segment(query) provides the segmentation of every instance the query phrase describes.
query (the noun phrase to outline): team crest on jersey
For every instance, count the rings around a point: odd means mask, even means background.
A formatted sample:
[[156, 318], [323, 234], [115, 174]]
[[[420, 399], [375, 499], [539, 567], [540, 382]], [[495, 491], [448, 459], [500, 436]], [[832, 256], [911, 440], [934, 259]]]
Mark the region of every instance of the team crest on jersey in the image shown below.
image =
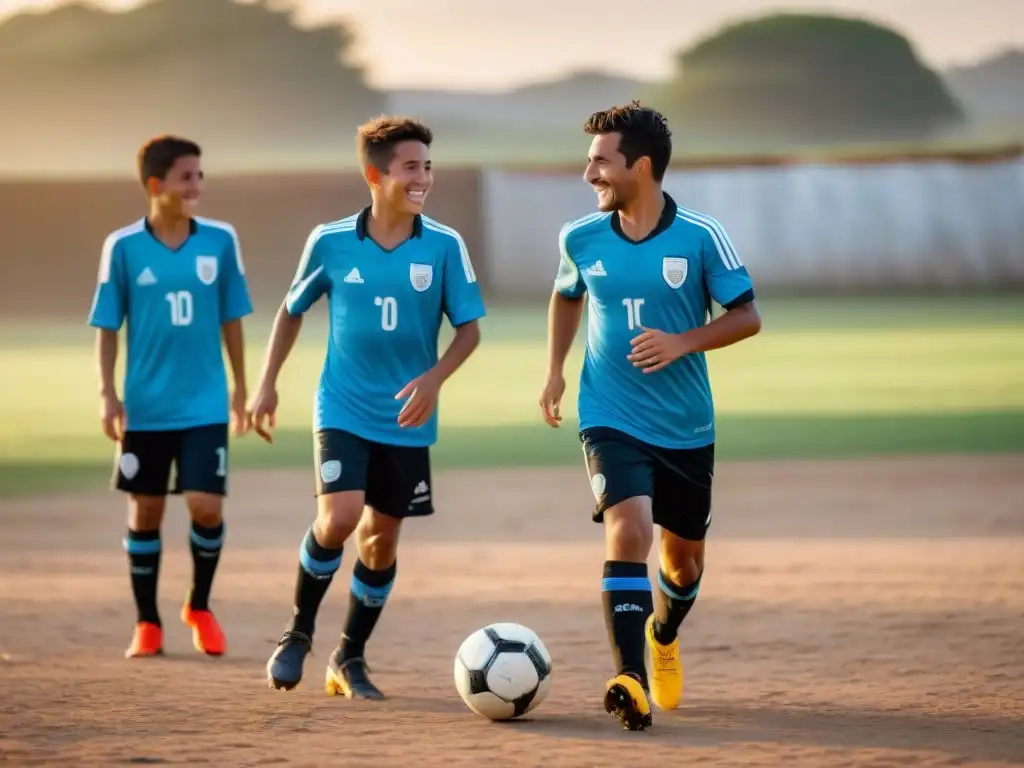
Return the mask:
[[214, 256], [199, 256], [196, 260], [196, 270], [198, 278], [203, 285], [211, 285], [216, 281], [218, 273], [218, 259]]
[[677, 289], [685, 282], [688, 271], [688, 262], [686, 258], [682, 257], [665, 257], [663, 260], [663, 268], [662, 275], [668, 285], [673, 289]]
[[431, 286], [433, 270], [432, 265], [426, 264], [418, 264], [414, 263], [410, 265], [410, 280], [413, 288], [418, 292], [426, 291]]

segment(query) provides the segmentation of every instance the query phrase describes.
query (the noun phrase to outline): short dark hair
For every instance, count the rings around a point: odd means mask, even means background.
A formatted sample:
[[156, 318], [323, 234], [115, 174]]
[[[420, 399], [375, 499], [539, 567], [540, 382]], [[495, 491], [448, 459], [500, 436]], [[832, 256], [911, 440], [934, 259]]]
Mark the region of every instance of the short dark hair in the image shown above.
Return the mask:
[[394, 156], [395, 145], [404, 141], [418, 141], [429, 147], [433, 140], [432, 131], [424, 124], [412, 118], [398, 116], [382, 115], [359, 126], [356, 138], [358, 156], [362, 167], [370, 164], [385, 174]]
[[200, 146], [195, 142], [181, 137], [170, 135], [161, 135], [149, 140], [138, 152], [138, 170], [141, 182], [144, 186], [150, 177], [155, 177], [163, 181], [176, 161], [182, 157], [191, 156], [201, 157], [202, 153]]
[[585, 133], [592, 135], [619, 133], [621, 137], [619, 150], [625, 157], [627, 167], [631, 167], [642, 156], [650, 157], [653, 177], [658, 183], [663, 179], [671, 158], [672, 149], [671, 134], [666, 118], [653, 108], [641, 106], [638, 100], [634, 100], [628, 104], [593, 113], [583, 126]]

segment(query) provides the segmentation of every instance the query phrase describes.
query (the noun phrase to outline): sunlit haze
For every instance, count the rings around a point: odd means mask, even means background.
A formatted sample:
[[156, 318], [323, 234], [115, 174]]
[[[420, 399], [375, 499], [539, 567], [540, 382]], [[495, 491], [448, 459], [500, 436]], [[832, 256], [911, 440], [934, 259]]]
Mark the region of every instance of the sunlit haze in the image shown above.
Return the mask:
[[[862, 15], [893, 26], [910, 37], [922, 57], [933, 66], [972, 63], [1005, 47], [1024, 47], [1024, 3], [1020, 0], [793, 0], [782, 4], [768, 0], [675, 0], [633, 0], [628, 4], [587, 0], [504, 0], [488, 3], [472, 0], [295, 0], [299, 21], [307, 24], [339, 17], [350, 20], [360, 42], [351, 55], [366, 66], [372, 84], [383, 87], [505, 88], [536, 80], [558, 77], [573, 69], [594, 69], [643, 78], [661, 78], [671, 70], [673, 53], [724, 24], [742, 17], [780, 10], [818, 11]], [[62, 4], [61, 0], [0, 0], [0, 16], [31, 8], [47, 8]], [[114, 9], [126, 9], [140, 5], [139, 0], [100, 0], [92, 4]]]

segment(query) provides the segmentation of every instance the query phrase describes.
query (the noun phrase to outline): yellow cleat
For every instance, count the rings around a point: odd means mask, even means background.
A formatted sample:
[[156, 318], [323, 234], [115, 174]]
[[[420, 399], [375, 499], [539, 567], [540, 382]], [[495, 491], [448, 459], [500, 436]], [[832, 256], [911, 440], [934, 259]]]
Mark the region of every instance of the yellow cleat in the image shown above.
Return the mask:
[[604, 701], [606, 711], [616, 716], [622, 723], [625, 729], [633, 731], [642, 731], [652, 726], [652, 715], [647, 693], [639, 679], [631, 674], [620, 674], [608, 681]]
[[648, 619], [645, 630], [650, 653], [648, 674], [650, 679], [651, 697], [659, 709], [666, 711], [677, 708], [681, 699], [683, 690], [683, 671], [678, 638], [674, 639], [671, 644], [663, 645], [656, 641], [654, 631], [655, 616], [651, 615]]

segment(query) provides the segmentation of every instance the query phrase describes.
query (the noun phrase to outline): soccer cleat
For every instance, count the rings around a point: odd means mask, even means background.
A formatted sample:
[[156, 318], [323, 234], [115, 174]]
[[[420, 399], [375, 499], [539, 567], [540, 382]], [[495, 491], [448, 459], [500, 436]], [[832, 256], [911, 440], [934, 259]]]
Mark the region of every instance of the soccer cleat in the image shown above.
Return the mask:
[[639, 678], [632, 674], [620, 674], [608, 681], [604, 699], [605, 710], [614, 715], [622, 722], [624, 729], [632, 731], [643, 731], [652, 726], [652, 716], [648, 694]]
[[286, 631], [282, 637], [267, 664], [268, 686], [274, 689], [290, 691], [301, 682], [305, 657], [312, 651], [312, 642], [310, 636], [298, 631]]
[[208, 610], [194, 610], [187, 603], [182, 607], [181, 620], [193, 630], [193, 643], [196, 650], [210, 656], [222, 656], [226, 651], [226, 640], [225, 636], [212, 612]]
[[125, 654], [125, 658], [149, 657], [163, 654], [162, 637], [162, 629], [159, 625], [147, 622], [138, 622], [135, 627], [131, 643]]
[[670, 645], [659, 644], [655, 638], [654, 627], [655, 618], [652, 614], [648, 619], [645, 630], [647, 642], [649, 648], [648, 667], [651, 697], [659, 709], [667, 711], [677, 708], [682, 697], [683, 685], [683, 672], [678, 637]]
[[374, 700], [381, 700], [385, 698], [381, 691], [371, 682], [368, 676], [369, 669], [364, 659], [359, 657], [345, 660], [341, 660], [341, 649], [337, 648], [332, 655], [328, 663], [325, 688], [328, 695], [343, 695], [351, 699], [360, 698]]

